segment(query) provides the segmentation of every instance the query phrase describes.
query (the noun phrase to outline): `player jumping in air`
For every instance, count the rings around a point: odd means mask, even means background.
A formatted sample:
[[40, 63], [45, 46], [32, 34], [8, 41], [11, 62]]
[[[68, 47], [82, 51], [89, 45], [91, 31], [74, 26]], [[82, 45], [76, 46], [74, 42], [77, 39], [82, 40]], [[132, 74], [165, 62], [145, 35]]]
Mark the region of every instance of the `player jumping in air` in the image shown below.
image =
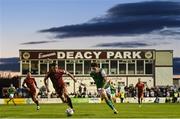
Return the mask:
[[[31, 73], [29, 73], [31, 72], [27, 73], [26, 79], [24, 80], [22, 85], [24, 89], [25, 87], [28, 91], [32, 99], [37, 106], [37, 110], [41, 109], [40, 108], [39, 103], [37, 99], [36, 87], [38, 90], [37, 84], [34, 78], [32, 76], [31, 78]], [[26, 83], [26, 87], [25, 85]]]
[[110, 96], [108, 96], [108, 92], [107, 94], [106, 90], [108, 87], [109, 89], [108, 84], [109, 80], [108, 82], [107, 77], [105, 71], [101, 68], [99, 68], [97, 63], [92, 63], [91, 65], [92, 73], [91, 71], [90, 75], [93, 79], [94, 80], [97, 87], [97, 90], [102, 99], [105, 99], [106, 103], [114, 112], [114, 114], [117, 114], [118, 112], [115, 108], [110, 98]]
[[138, 102], [140, 108], [142, 103], [144, 92], [144, 84], [145, 83], [141, 82], [140, 78], [138, 78], [138, 82], [135, 87], [136, 87], [137, 91], [138, 96], [137, 94], [138, 97]]
[[7, 101], [7, 103], [8, 105], [11, 100], [12, 100], [13, 103], [16, 107], [16, 103], [14, 101], [14, 95], [16, 91], [15, 86], [14, 88], [13, 84], [11, 84], [7, 91], [10, 99]]
[[70, 108], [74, 110], [73, 107], [72, 102], [68, 94], [66, 85], [63, 79], [63, 75], [66, 74], [74, 80], [74, 82], [77, 82], [74, 76], [67, 71], [64, 70], [60, 68], [58, 68], [58, 65], [54, 64], [51, 67], [51, 68], [49, 72], [48, 71], [44, 79], [44, 83], [47, 89], [47, 92], [49, 92], [48, 83], [47, 84], [47, 80], [49, 77], [52, 82], [54, 88], [56, 92], [63, 102], [63, 103], [67, 103]]

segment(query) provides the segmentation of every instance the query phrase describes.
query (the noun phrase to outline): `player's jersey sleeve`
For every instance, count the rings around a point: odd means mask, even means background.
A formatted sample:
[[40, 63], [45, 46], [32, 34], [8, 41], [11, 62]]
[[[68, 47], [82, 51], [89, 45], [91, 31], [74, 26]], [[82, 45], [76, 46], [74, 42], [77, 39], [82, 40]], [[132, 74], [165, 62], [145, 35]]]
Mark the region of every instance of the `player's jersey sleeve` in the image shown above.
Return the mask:
[[61, 70], [61, 73], [64, 74], [69, 74], [69, 72], [65, 70]]
[[102, 77], [106, 77], [107, 75], [104, 69], [101, 69], [101, 73]]
[[27, 80], [25, 78], [24, 81], [25, 85], [27, 82]]
[[16, 88], [14, 87], [13, 86], [13, 91], [16, 92]]
[[134, 86], [137, 88], [138, 87], [138, 83]]
[[10, 89], [9, 87], [7, 91], [8, 93], [9, 95], [10, 93]]
[[143, 83], [143, 90], [145, 86]]
[[50, 72], [47, 72], [45, 76], [46, 79], [50, 77]]
[[35, 85], [37, 85], [34, 77], [33, 80], [33, 81]]

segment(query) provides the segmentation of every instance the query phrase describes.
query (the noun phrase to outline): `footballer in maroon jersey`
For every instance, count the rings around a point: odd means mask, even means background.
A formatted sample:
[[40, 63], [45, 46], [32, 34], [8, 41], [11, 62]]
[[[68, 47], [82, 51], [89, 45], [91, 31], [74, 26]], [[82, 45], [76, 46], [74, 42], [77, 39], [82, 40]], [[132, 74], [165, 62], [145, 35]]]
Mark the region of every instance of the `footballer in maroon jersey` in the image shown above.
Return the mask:
[[48, 71], [44, 79], [44, 83], [47, 89], [47, 92], [49, 92], [48, 83], [47, 85], [47, 80], [49, 77], [51, 81], [56, 92], [63, 102], [68, 104], [68, 105], [72, 110], [73, 108], [72, 103], [67, 91], [66, 85], [63, 79], [63, 75], [65, 74], [72, 78], [75, 82], [77, 82], [73, 75], [69, 73], [69, 72], [59, 68], [58, 65], [54, 64], [53, 64], [49, 72]]
[[[36, 89], [37, 87], [38, 89], [37, 84], [34, 78], [32, 76], [31, 78], [31, 73], [29, 72], [28, 71], [26, 79], [24, 79], [22, 86], [27, 89], [32, 99], [36, 104], [37, 106], [37, 110], [41, 109], [40, 108], [39, 103], [36, 97], [37, 97]], [[25, 85], [26, 83], [26, 87]]]
[[141, 104], [142, 102], [144, 91], [144, 83], [142, 82], [141, 81], [139, 77], [138, 82], [136, 85], [137, 90], [138, 94], [138, 103]]

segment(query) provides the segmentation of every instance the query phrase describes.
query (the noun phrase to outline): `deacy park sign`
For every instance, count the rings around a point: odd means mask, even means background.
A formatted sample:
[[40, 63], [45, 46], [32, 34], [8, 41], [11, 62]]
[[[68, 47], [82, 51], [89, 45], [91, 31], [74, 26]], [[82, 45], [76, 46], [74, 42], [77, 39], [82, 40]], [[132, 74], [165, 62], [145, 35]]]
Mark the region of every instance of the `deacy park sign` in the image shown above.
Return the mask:
[[27, 60], [30, 59], [153, 59], [154, 57], [154, 51], [152, 50], [106, 50], [108, 51], [104, 50], [20, 50], [20, 58], [23, 59]]

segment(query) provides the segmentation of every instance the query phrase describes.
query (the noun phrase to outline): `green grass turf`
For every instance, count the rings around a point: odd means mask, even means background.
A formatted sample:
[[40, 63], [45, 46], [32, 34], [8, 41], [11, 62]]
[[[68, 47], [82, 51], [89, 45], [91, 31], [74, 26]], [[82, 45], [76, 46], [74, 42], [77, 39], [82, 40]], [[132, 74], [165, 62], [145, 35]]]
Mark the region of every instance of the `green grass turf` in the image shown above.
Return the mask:
[[[80, 103], [78, 104], [74, 104], [75, 114], [69, 118], [180, 118], [180, 103], [174, 104], [143, 104], [142, 107], [139, 107], [138, 104], [115, 104], [116, 107], [119, 112], [118, 114], [114, 114], [112, 110], [105, 104], [90, 104]], [[7, 105], [0, 105], [0, 118], [65, 118], [67, 117], [65, 111], [68, 105], [64, 104], [41, 104], [41, 109], [37, 111], [36, 108], [35, 104], [23, 105], [19, 105], [15, 106], [11, 104]]]

